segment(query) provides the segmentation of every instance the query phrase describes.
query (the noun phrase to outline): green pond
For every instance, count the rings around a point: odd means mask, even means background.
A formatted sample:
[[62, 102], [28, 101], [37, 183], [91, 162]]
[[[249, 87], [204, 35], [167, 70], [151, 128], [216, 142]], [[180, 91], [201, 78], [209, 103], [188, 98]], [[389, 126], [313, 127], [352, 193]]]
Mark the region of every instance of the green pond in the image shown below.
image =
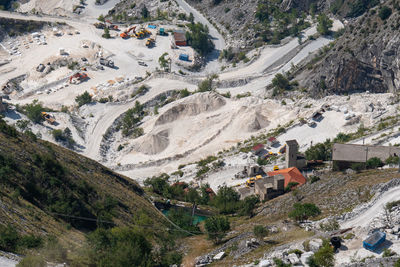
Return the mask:
[[[193, 223], [196, 225], [201, 222], [207, 219], [208, 218], [207, 216], [197, 215], [195, 214], [193, 217]], [[162, 213], [166, 216], [168, 216], [169, 210], [162, 210]], [[190, 213], [189, 213], [190, 215], [192, 214]]]

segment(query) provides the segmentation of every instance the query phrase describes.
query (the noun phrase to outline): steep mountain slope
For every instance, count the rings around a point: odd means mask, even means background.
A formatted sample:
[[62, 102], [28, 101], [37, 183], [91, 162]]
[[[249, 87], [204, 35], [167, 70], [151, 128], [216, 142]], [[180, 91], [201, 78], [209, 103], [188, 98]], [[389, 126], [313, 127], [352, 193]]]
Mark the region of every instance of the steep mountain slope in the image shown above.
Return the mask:
[[368, 91], [377, 93], [386, 92], [394, 92], [399, 86], [399, 64], [397, 59], [399, 55], [400, 37], [398, 30], [400, 28], [399, 17], [399, 5], [398, 1], [390, 1], [384, 5], [373, 8], [353, 22], [350, 22], [345, 32], [335, 43], [331, 50], [322, 57], [320, 61], [312, 66], [296, 78], [301, 82], [302, 86], [309, 88], [312, 96], [320, 96], [332, 93], [350, 93], [358, 91]]
[[[99, 226], [133, 226], [136, 218], [143, 215], [149, 219], [154, 229], [161, 228], [165, 221], [162, 216], [145, 197], [142, 189], [133, 181], [115, 173], [92, 160], [79, 155], [71, 151], [37, 139], [31, 134], [27, 136], [16, 132], [14, 128], [7, 126], [4, 121], [0, 119], [0, 225], [12, 224], [20, 233], [33, 233], [41, 235], [53, 234], [69, 243], [83, 239], [82, 233], [95, 229]], [[72, 226], [65, 228], [66, 224]]]

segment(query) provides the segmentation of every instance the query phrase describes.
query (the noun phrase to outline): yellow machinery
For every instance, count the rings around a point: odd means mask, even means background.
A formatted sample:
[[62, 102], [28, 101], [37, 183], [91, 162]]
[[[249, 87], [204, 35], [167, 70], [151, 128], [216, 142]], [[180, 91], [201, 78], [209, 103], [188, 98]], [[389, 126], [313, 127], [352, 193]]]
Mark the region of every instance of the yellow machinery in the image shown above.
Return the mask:
[[246, 185], [249, 186], [253, 186], [256, 179], [255, 177], [252, 177], [246, 181]]
[[135, 36], [139, 39], [141, 39], [149, 35], [151, 35], [151, 32], [147, 30], [142, 28], [143, 29], [141, 29], [135, 33]]
[[152, 38], [148, 38], [146, 42], [146, 46], [149, 48], [153, 46], [155, 44], [155, 40]]
[[276, 164], [273, 168], [273, 171], [275, 171], [279, 170], [279, 168]]
[[258, 180], [262, 179], [262, 175], [257, 175], [256, 178], [256, 180]]

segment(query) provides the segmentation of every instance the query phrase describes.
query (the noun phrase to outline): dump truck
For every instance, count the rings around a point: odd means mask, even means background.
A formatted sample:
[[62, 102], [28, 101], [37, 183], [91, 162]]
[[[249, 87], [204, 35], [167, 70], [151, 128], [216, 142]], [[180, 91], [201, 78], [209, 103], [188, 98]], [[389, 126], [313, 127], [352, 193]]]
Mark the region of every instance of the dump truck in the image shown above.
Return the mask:
[[41, 114], [42, 118], [46, 120], [47, 122], [51, 124], [55, 124], [56, 121], [55, 121], [54, 117], [53, 117], [49, 114], [46, 112], [41, 112]]
[[103, 58], [100, 58], [99, 61], [100, 64], [111, 68], [114, 68], [114, 62], [111, 60]]
[[164, 28], [160, 28], [158, 32], [158, 34], [162, 36], [166, 36], [168, 34], [166, 33]]
[[88, 75], [85, 73], [81, 73], [79, 72], [75, 74], [70, 77], [69, 82], [73, 84], [78, 84], [86, 80], [87, 78], [88, 80]]
[[155, 42], [156, 41], [152, 38], [148, 38], [145, 45], [149, 48], [154, 46]]

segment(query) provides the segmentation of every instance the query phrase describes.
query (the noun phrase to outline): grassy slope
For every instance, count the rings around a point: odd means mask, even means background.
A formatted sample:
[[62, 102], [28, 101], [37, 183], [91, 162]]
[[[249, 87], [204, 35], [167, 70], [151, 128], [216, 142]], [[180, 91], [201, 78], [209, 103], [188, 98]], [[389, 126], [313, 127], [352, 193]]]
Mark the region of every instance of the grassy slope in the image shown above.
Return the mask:
[[[113, 199], [116, 204], [107, 220], [111, 220], [117, 225], [134, 225], [134, 218], [144, 213], [154, 227], [160, 226], [165, 222], [160, 214], [144, 196], [143, 191], [138, 184], [131, 180], [115, 173], [94, 161], [63, 148], [41, 140], [34, 141], [19, 133], [17, 137], [8, 136], [0, 126], [0, 161], [4, 161], [0, 165], [0, 224], [12, 224], [20, 233], [52, 234], [69, 243], [78, 244], [83, 240], [83, 234], [94, 227], [101, 206], [107, 197]], [[48, 172], [43, 172], [43, 163], [38, 163], [38, 154], [39, 157], [49, 156], [52, 163], [57, 162], [62, 166], [63, 174], [59, 175], [55, 169]], [[75, 220], [70, 217], [58, 216], [50, 212], [64, 209], [64, 213], [76, 216], [93, 218], [95, 221], [85, 220]], [[61, 199], [65, 194], [68, 201], [66, 207], [59, 208], [48, 198]], [[5, 159], [12, 168], [5, 169]], [[73, 205], [80, 208], [71, 211], [69, 207]]]

